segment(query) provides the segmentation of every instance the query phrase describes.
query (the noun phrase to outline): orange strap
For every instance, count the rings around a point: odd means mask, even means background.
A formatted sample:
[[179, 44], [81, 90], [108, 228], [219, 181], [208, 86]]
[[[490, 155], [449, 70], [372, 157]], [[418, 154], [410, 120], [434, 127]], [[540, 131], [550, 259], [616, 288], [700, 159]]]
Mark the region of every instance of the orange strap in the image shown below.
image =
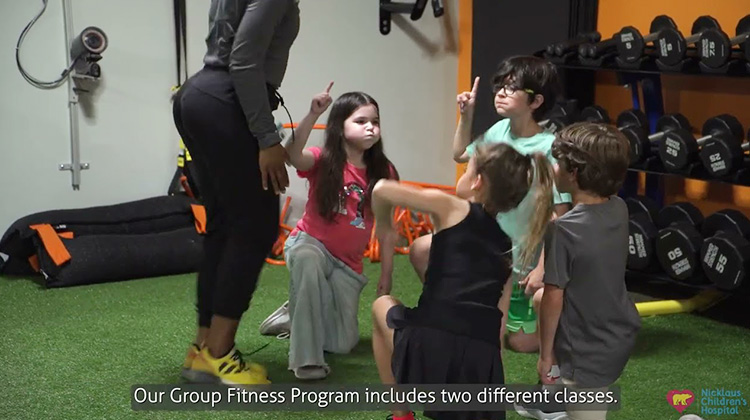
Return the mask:
[[59, 266], [69, 261], [71, 257], [68, 251], [65, 247], [60, 238], [51, 225], [47, 224], [40, 224], [38, 225], [31, 225], [30, 228], [36, 231], [41, 239], [45, 249], [55, 264]]
[[193, 204], [191, 205], [195, 220], [195, 224], [196, 230], [199, 234], [206, 234], [206, 215], [205, 206]]
[[67, 239], [74, 239], [74, 233], [72, 232], [61, 232], [57, 234], [62, 238]]
[[[324, 124], [314, 124], [312, 129], [319, 130], [324, 130], [326, 129], [326, 125]], [[298, 127], [298, 123], [292, 123], [294, 124], [285, 123], [287, 124], [283, 124], [283, 128], [287, 129], [292, 128], [296, 128]]]

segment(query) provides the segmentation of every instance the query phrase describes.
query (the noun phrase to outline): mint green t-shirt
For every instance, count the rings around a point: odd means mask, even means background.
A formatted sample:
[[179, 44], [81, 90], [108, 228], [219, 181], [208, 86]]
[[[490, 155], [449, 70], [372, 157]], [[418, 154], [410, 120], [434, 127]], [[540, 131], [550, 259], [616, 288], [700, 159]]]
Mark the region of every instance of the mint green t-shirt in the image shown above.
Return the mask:
[[[527, 155], [534, 153], [543, 153], [552, 164], [557, 163], [551, 153], [551, 146], [555, 138], [554, 134], [542, 132], [531, 137], [514, 137], [510, 131], [510, 119], [506, 118], [498, 122], [491, 127], [478, 139], [467, 147], [466, 151], [469, 156], [473, 155], [478, 144], [487, 143], [487, 144], [506, 143], [522, 154]], [[520, 252], [519, 243], [528, 232], [530, 219], [534, 207], [532, 202], [534, 186], [533, 185], [518, 207], [508, 212], [498, 214], [497, 219], [500, 226], [513, 242], [514, 275], [524, 275], [536, 266], [537, 260], [525, 270], [518, 266], [518, 259]], [[569, 193], [559, 193], [556, 188], [553, 188], [554, 204], [571, 203], [572, 199]]]

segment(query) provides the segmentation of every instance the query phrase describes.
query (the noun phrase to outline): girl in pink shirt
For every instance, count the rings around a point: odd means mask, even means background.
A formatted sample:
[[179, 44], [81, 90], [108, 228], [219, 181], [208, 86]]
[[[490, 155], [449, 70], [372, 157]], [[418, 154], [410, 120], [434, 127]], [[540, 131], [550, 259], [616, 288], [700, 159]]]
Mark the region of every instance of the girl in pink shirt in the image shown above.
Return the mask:
[[[395, 169], [384, 153], [380, 133], [379, 108], [376, 100], [361, 91], [342, 94], [333, 104], [327, 124], [324, 147], [304, 148], [315, 121], [333, 103], [330, 94], [332, 81], [325, 90], [313, 98], [309, 114], [299, 123], [287, 148], [290, 163], [296, 168], [299, 176], [309, 180], [309, 192], [305, 212], [285, 243], [285, 256], [290, 275], [289, 301], [261, 323], [261, 334], [290, 333], [289, 367], [298, 379], [323, 379], [331, 372], [324, 358], [324, 352], [347, 353], [357, 344], [359, 337], [357, 318], [359, 297], [368, 279], [362, 274], [363, 254], [370, 237], [374, 219], [370, 206], [372, 188], [379, 179], [398, 178]], [[381, 272], [377, 293], [386, 295], [390, 291], [395, 236], [382, 240]]]

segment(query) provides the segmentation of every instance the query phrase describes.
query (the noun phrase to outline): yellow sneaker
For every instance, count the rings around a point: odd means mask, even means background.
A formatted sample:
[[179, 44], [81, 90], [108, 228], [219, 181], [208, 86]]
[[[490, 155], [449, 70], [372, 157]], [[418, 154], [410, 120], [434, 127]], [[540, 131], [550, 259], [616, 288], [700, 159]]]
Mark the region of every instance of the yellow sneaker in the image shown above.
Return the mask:
[[236, 348], [232, 348], [228, 354], [221, 358], [213, 358], [205, 346], [194, 359], [191, 368], [194, 372], [193, 376], [198, 380], [195, 382], [207, 382], [212, 383], [219, 382], [228, 385], [253, 385], [270, 384], [266, 374], [253, 369], [242, 360], [242, 355]]
[[[193, 343], [189, 348], [182, 366], [181, 375], [186, 381], [199, 383], [212, 382], [210, 377], [208, 377], [200, 372], [193, 369], [193, 364], [196, 358], [199, 354], [201, 350], [197, 344]], [[268, 374], [266, 368], [259, 364], [250, 362], [245, 363], [247, 368], [263, 377], [267, 378]], [[230, 351], [230, 355], [234, 352], [240, 352], [234, 348]]]
[[190, 346], [187, 352], [181, 371], [181, 376], [186, 380], [190, 382], [200, 382], [196, 376], [197, 372], [192, 369], [193, 362], [201, 350], [197, 344], [193, 343]]

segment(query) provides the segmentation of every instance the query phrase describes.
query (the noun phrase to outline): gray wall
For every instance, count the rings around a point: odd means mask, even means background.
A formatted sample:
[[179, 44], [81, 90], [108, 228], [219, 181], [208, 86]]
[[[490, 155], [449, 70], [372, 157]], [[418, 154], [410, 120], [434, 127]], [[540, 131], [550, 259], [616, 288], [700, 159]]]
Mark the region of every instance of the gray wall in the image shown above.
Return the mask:
[[[103, 77], [94, 95], [84, 99], [87, 110], [80, 117], [81, 159], [92, 167], [82, 173], [81, 190], [72, 191], [70, 173], [57, 170], [58, 163], [70, 162], [69, 133], [66, 87], [44, 92], [24, 82], [14, 63], [15, 44], [22, 29], [41, 8], [42, 1], [6, 0], [0, 3], [0, 77], [3, 94], [0, 98], [0, 231], [25, 214], [57, 208], [74, 208], [117, 203], [164, 194], [174, 171], [178, 137], [171, 119], [169, 98], [175, 75], [172, 1], [120, 0], [105, 2], [90, 0], [72, 0], [75, 31], [94, 24], [106, 31], [111, 43], [101, 62]], [[301, 0], [302, 25], [281, 90], [295, 122], [302, 118], [309, 107], [310, 98], [334, 79], [333, 97], [350, 90], [364, 90], [379, 100], [386, 151], [405, 179], [452, 185], [455, 172], [450, 155], [450, 143], [455, 125], [457, 0], [446, 1], [447, 16], [436, 20], [428, 9], [418, 23], [396, 16], [391, 34], [383, 37], [378, 30], [378, 10], [376, 1], [326, 0]], [[53, 80], [65, 67], [62, 0], [51, 0], [44, 16], [36, 24], [24, 41], [21, 58], [26, 70], [39, 79]], [[191, 74], [201, 68], [209, 0], [188, 0], [188, 61]], [[293, 198], [292, 220], [298, 218], [307, 195], [305, 184], [292, 173], [292, 184], [288, 192]], [[321, 144], [322, 133], [315, 131], [309, 144]], [[289, 119], [283, 111], [275, 115], [283, 123]], [[326, 115], [318, 122], [325, 123]]]

